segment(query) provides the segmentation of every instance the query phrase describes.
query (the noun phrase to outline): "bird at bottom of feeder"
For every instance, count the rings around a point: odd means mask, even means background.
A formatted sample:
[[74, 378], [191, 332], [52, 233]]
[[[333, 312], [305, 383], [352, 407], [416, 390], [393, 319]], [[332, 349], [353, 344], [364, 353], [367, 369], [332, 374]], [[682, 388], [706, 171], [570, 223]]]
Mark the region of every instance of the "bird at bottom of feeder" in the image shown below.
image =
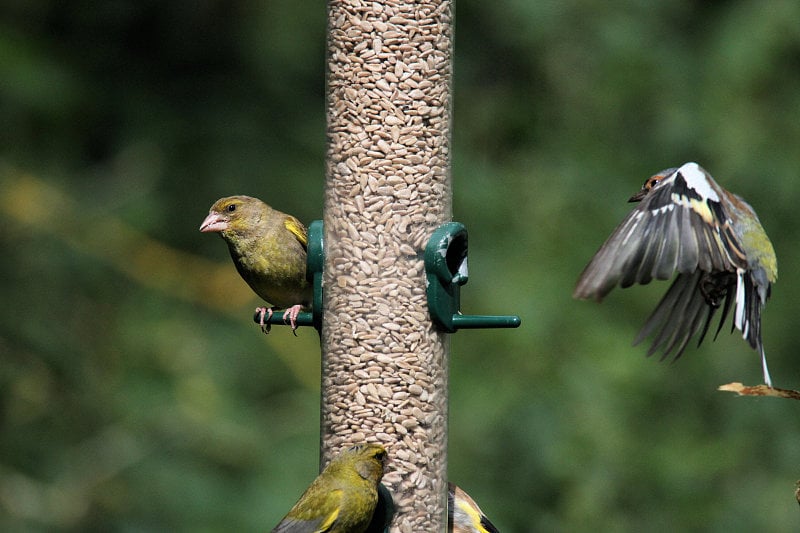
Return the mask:
[[458, 486], [451, 482], [448, 485], [448, 526], [447, 531], [450, 533], [499, 533], [499, 531], [485, 515], [480, 508], [470, 496]]
[[279, 524], [273, 529], [271, 533], [310, 533], [314, 532], [337, 533], [364, 533], [371, 522], [379, 497], [379, 486], [387, 461], [387, 453], [384, 447], [378, 444], [358, 444], [343, 451], [331, 460], [320, 475], [314, 480], [301, 497]]
[[308, 242], [307, 229], [297, 218], [276, 210], [257, 198], [239, 195], [219, 199], [211, 207], [200, 227], [200, 232], [217, 232], [224, 239], [228, 246], [231, 257], [239, 274], [256, 294], [271, 305], [257, 308], [261, 330], [268, 334], [270, 328], [269, 320], [273, 314], [272, 305], [284, 309], [283, 322], [289, 321], [293, 332], [297, 329], [296, 319], [300, 311], [309, 307], [312, 297], [312, 289], [306, 278], [307, 246]]
[[647, 179], [640, 191], [628, 200], [640, 203], [620, 224], [600, 248], [579, 278], [573, 297], [600, 301], [618, 284], [622, 289], [635, 284], [648, 284], [652, 279], [667, 280], [677, 271], [676, 278], [635, 339], [634, 346], [655, 332], [655, 338], [646, 355], [662, 350], [662, 360], [671, 353], [678, 360], [692, 337], [699, 333], [698, 346], [702, 343], [715, 312], [721, 307], [720, 319], [714, 338], [718, 335], [730, 311], [734, 307], [731, 331], [738, 328], [744, 339], [760, 354], [764, 383], [772, 387], [761, 336], [761, 314], [777, 276], [777, 259], [772, 245], [753, 208], [740, 197], [724, 189], [698, 164], [689, 161], [680, 167], [664, 170]]

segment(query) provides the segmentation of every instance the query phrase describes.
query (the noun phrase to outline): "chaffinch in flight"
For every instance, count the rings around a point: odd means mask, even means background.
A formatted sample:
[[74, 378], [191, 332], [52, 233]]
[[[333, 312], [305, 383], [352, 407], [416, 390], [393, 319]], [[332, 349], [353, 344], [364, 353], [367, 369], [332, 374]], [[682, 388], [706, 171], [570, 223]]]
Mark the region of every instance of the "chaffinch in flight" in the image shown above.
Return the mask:
[[573, 297], [601, 301], [616, 285], [625, 288], [637, 283], [646, 285], [653, 279], [669, 279], [676, 270], [678, 275], [635, 339], [634, 346], [655, 332], [654, 341], [648, 351], [648, 356], [662, 349], [662, 360], [672, 353], [675, 360], [682, 354], [691, 337], [700, 332], [698, 346], [702, 343], [714, 314], [722, 306], [722, 312], [715, 336], [719, 333], [732, 305], [735, 304], [732, 328], [739, 329], [752, 348], [759, 351], [765, 384], [772, 386], [761, 337], [761, 313], [777, 276], [777, 261], [773, 247], [752, 207], [738, 196], [720, 187], [706, 171], [696, 163], [690, 162], [679, 167], [661, 171], [648, 179], [641, 190], [628, 200], [640, 203], [623, 221], [600, 248], [579, 278]]

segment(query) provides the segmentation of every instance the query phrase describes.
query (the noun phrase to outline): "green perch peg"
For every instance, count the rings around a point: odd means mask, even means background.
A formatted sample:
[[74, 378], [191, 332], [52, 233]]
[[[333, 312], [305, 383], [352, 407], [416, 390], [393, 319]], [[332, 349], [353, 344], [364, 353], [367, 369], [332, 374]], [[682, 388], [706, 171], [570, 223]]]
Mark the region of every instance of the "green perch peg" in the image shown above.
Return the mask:
[[460, 287], [468, 282], [467, 253], [467, 230], [463, 224], [456, 222], [448, 222], [438, 227], [433, 233], [426, 247], [424, 257], [427, 280], [427, 298], [429, 310], [433, 321], [442, 330], [453, 333], [460, 329], [495, 328], [517, 328], [521, 323], [520, 317], [515, 315], [496, 316], [492, 315], [463, 315], [460, 311]]

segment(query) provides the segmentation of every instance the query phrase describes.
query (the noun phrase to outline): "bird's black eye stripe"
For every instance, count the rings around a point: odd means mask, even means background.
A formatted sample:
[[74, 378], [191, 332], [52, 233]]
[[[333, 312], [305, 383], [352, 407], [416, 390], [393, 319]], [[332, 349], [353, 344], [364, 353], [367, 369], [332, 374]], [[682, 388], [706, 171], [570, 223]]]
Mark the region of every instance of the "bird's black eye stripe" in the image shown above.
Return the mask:
[[226, 208], [228, 212], [234, 212], [236, 209], [236, 204], [229, 204]]

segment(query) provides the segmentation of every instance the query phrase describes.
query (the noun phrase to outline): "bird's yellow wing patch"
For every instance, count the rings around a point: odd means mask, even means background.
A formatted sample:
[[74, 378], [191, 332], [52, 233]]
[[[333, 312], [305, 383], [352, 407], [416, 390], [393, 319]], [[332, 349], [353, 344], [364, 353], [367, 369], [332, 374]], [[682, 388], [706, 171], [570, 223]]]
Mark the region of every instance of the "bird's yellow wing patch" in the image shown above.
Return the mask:
[[[338, 517], [341, 507], [337, 504], [335, 508], [319, 525], [318, 529], [316, 529], [314, 533], [324, 533], [329, 531]], [[343, 495], [343, 490], [338, 489], [331, 492], [330, 499], [336, 499], [340, 502]]]
[[305, 248], [307, 248], [308, 241], [307, 234], [307, 229], [299, 220], [292, 216], [287, 216], [284, 222], [284, 226], [291, 232], [302, 245]]

